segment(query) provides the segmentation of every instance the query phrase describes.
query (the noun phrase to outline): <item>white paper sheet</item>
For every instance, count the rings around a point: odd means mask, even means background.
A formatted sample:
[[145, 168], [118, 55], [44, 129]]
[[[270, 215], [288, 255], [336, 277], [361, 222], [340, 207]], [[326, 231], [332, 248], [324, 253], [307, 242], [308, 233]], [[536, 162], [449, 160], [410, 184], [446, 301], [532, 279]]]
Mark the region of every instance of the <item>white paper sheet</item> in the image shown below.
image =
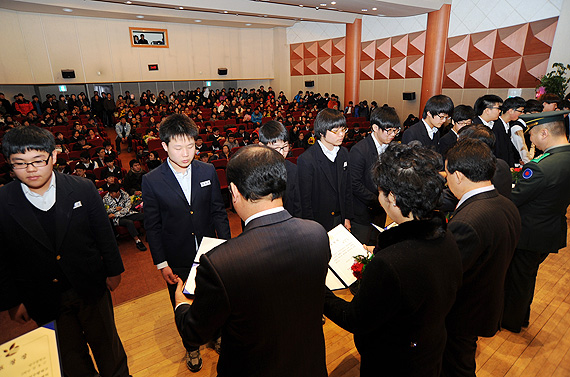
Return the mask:
[[186, 294], [194, 294], [195, 288], [195, 281], [197, 268], [199, 264], [199, 260], [201, 256], [216, 247], [227, 241], [226, 240], [217, 238], [203, 237], [202, 241], [199, 247], [192, 267], [191, 268], [190, 272], [185, 284], [183, 292]]
[[[355, 262], [354, 257], [358, 255], [365, 255], [366, 251], [358, 240], [341, 224], [334, 228], [328, 232], [331, 251], [331, 259], [329, 263], [329, 271], [326, 278], [326, 284], [328, 288], [332, 290], [345, 288], [357, 280], [352, 273], [351, 267]], [[330, 269], [334, 270], [339, 277], [335, 276]]]

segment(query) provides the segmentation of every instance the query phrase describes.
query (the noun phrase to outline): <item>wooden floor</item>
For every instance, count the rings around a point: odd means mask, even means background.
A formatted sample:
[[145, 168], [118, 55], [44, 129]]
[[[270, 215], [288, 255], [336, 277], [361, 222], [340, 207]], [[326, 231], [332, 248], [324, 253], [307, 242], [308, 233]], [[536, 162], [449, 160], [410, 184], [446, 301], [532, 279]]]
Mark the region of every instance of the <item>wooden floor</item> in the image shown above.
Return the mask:
[[[492, 338], [482, 338], [479, 342], [477, 356], [477, 376], [522, 376], [526, 377], [539, 376], [570, 376], [570, 248], [565, 248], [558, 254], [550, 255], [540, 268], [537, 281], [535, 299], [532, 307], [531, 324], [519, 334], [502, 331]], [[184, 350], [173, 322], [173, 315], [166, 289], [120, 305], [115, 308], [117, 326], [128, 355], [131, 373], [136, 377], [149, 376], [216, 376], [217, 355], [211, 348], [201, 347], [204, 363], [203, 369], [198, 373], [190, 373], [183, 362]], [[329, 377], [353, 377], [359, 375], [359, 355], [354, 346], [352, 335], [328, 320], [324, 326]], [[338, 293], [349, 301], [352, 296], [347, 290]]]

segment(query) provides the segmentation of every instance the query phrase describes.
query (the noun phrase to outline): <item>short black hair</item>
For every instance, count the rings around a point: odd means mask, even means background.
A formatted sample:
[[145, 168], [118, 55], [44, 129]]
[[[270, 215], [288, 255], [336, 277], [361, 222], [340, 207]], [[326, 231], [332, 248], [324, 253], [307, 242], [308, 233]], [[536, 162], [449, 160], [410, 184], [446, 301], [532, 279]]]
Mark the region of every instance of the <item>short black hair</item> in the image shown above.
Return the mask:
[[485, 109], [488, 108], [492, 107], [497, 103], [502, 104], [503, 102], [502, 98], [496, 95], [490, 94], [489, 94], [478, 98], [474, 104], [474, 108], [476, 116], [478, 116], [482, 115]]
[[137, 159], [133, 159], [129, 161], [129, 165], [131, 169], [132, 168], [134, 164], [139, 163], [140, 165], [140, 161]]
[[436, 95], [429, 98], [424, 107], [422, 118], [426, 118], [428, 112], [433, 116], [443, 113], [449, 116], [453, 116], [454, 106], [453, 102], [449, 96], [439, 94], [441, 95]]
[[109, 193], [113, 193], [118, 192], [120, 191], [120, 187], [119, 184], [115, 183], [113, 183], [109, 185], [108, 190]]
[[545, 102], [549, 104], [556, 103], [557, 105], [560, 101], [561, 100], [559, 96], [555, 94], [551, 93], [545, 93], [538, 99], [541, 103], [545, 103]]
[[86, 150], [85, 150], [81, 152], [80, 155], [81, 158], [85, 158], [90, 159], [90, 155], [88, 151]]
[[480, 140], [471, 138], [467, 138], [461, 140], [447, 152], [446, 156], [448, 172], [453, 174], [457, 171], [461, 172], [466, 178], [472, 182], [490, 181], [494, 175], [496, 167], [496, 158], [487, 144]]
[[274, 199], [282, 197], [286, 188], [287, 174], [283, 157], [276, 151], [267, 147], [258, 145], [249, 145], [239, 149], [233, 157], [229, 160], [226, 170], [228, 183], [233, 183], [245, 199], [254, 201], [270, 195]]
[[179, 137], [185, 137], [194, 139], [198, 134], [198, 128], [194, 122], [187, 116], [183, 114], [173, 114], [162, 120], [159, 131], [159, 136], [162, 142], [166, 143], [168, 145], [170, 141], [174, 138]]
[[47, 130], [36, 126], [21, 126], [9, 130], [4, 136], [2, 142], [2, 147], [3, 153], [6, 159], [9, 159], [12, 154], [22, 154], [32, 150], [41, 151], [51, 154], [55, 149], [55, 138], [53, 134]]
[[468, 105], [459, 105], [454, 108], [454, 109], [452, 117], [453, 122], [458, 122], [467, 120], [471, 119], [471, 120], [475, 117], [475, 113], [472, 107]]
[[432, 213], [441, 203], [444, 186], [444, 179], [439, 173], [443, 166], [441, 155], [433, 150], [415, 144], [411, 145], [392, 143], [387, 148], [385, 152], [381, 154], [380, 159], [374, 166], [372, 170], [373, 180], [383, 195], [393, 194], [396, 200], [396, 204], [401, 211], [403, 216], [407, 216], [411, 213], [416, 220], [430, 218]]
[[371, 125], [376, 124], [380, 129], [384, 130], [392, 128], [401, 128], [401, 123], [396, 111], [393, 107], [376, 107], [370, 115], [370, 121]]
[[288, 142], [289, 138], [287, 130], [282, 123], [274, 120], [270, 120], [263, 125], [259, 130], [259, 139], [262, 144], [266, 145], [274, 143], [280, 141]]
[[481, 141], [488, 145], [491, 150], [494, 150], [496, 138], [492, 130], [488, 127], [481, 124], [476, 125], [472, 125], [461, 128], [458, 133], [458, 139], [460, 140], [469, 138], [470, 139], [476, 139]]
[[110, 162], [114, 162], [114, 158], [111, 156], [107, 155], [104, 157], [104, 161], [105, 163]]
[[514, 97], [510, 97], [506, 99], [503, 103], [501, 107], [501, 111], [504, 113], [511, 109], [517, 109], [520, 107], [525, 107], [526, 101], [521, 97], [516, 96]]
[[337, 128], [342, 128], [346, 127], [346, 119], [343, 114], [343, 113], [338, 110], [327, 108], [325, 108], [318, 113], [315, 119], [314, 126], [315, 136], [318, 141], [321, 137], [325, 135], [327, 131]]
[[525, 113], [532, 113], [541, 112], [544, 110], [544, 106], [542, 103], [535, 99], [530, 99], [526, 101], [525, 106], [525, 110], [524, 108]]

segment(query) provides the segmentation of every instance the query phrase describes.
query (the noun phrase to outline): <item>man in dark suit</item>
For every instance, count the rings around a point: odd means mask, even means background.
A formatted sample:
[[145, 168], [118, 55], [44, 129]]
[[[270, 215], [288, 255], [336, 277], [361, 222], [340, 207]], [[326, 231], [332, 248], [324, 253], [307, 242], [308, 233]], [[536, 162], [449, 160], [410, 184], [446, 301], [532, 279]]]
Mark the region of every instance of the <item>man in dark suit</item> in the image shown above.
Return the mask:
[[348, 150], [340, 145], [347, 131], [346, 120], [340, 111], [326, 108], [320, 111], [315, 119], [314, 128], [317, 141], [313, 146], [299, 156], [297, 162], [299, 187], [301, 202], [302, 217], [317, 221], [328, 231], [341, 223], [350, 231], [353, 214], [352, 196], [348, 160]]
[[[178, 276], [185, 279], [188, 275], [195, 258], [198, 246], [204, 236], [226, 239], [231, 237], [230, 229], [218, 178], [213, 165], [194, 160], [195, 152], [195, 138], [198, 134], [198, 129], [193, 121], [185, 115], [175, 114], [165, 119], [159, 129], [163, 147], [168, 154], [167, 162], [143, 176], [142, 190], [145, 216], [145, 228], [154, 263], [160, 271], [168, 286], [171, 302], [174, 308], [174, 294]], [[191, 371], [196, 372], [202, 368], [202, 362], [198, 348], [183, 341], [187, 351], [186, 364]]]
[[459, 201], [456, 209], [449, 223], [449, 228], [455, 239], [462, 257], [463, 273], [463, 283], [457, 294], [456, 300], [446, 319], [447, 339], [443, 362], [443, 376], [474, 376], [476, 368], [475, 359], [478, 336], [491, 337], [500, 329], [504, 298], [504, 285], [506, 273], [513, 255], [520, 232], [520, 217], [516, 206], [508, 199], [498, 194], [491, 181], [495, 171], [495, 158], [490, 148], [481, 141], [474, 139], [463, 139], [447, 152], [446, 170], [448, 186]]
[[321, 323], [325, 292], [325, 281], [330, 254], [327, 234], [321, 226], [315, 222], [294, 218], [283, 208], [282, 197], [286, 187], [286, 170], [281, 156], [271, 149], [254, 144], [239, 150], [226, 167], [234, 208], [246, 225], [242, 235], [221, 245], [202, 256], [197, 270], [195, 296], [193, 302], [184, 296], [180, 278], [176, 295], [177, 304], [175, 314], [176, 323], [183, 340], [197, 346], [214, 338], [218, 330], [222, 329], [222, 344], [217, 370], [219, 376], [327, 377], [323, 331]]
[[530, 129], [530, 138], [537, 148], [543, 150], [543, 154], [524, 165], [522, 177], [512, 191], [512, 200], [519, 210], [522, 223], [522, 232], [509, 269], [505, 285], [505, 300], [504, 317], [502, 323], [503, 328], [516, 333], [529, 324], [530, 306], [532, 302], [537, 273], [540, 265], [547, 257], [549, 253], [554, 253], [566, 246], [567, 226], [566, 213], [570, 200], [570, 145], [565, 136], [563, 116], [570, 111], [554, 111], [534, 114], [526, 114], [521, 116]]
[[510, 134], [508, 134], [499, 118], [503, 104], [503, 100], [499, 96], [490, 94], [478, 98], [474, 105], [474, 109], [476, 116], [472, 124], [476, 125], [483, 124], [492, 130], [495, 135], [495, 145], [493, 152], [497, 158], [504, 160], [508, 165], [512, 158], [512, 144], [510, 138]]
[[[63, 372], [67, 376], [89, 376], [100, 375], [104, 377], [129, 376], [126, 355], [115, 327], [110, 291], [118, 286], [124, 269], [117, 245], [101, 199], [93, 183], [86, 179], [54, 172], [53, 167], [56, 156], [54, 136], [48, 131], [34, 126], [14, 128], [4, 136], [2, 147], [17, 179], [0, 189], [0, 237], [3, 243], [0, 253], [0, 310], [8, 310], [12, 319], [22, 323], [33, 320], [40, 325], [56, 320]], [[89, 354], [88, 344], [91, 349], [98, 368], [98, 373]]]
[[[495, 124], [498, 129], [493, 128], [494, 133], [501, 136], [497, 136], [497, 140], [501, 140], [500, 151], [496, 151], [501, 157], [504, 160], [508, 163], [509, 167], [515, 167], [515, 163], [518, 164], [520, 159], [519, 154], [512, 141], [511, 133], [511, 127], [518, 119], [520, 115], [524, 113], [525, 100], [520, 97], [510, 97], [505, 100], [501, 107], [501, 114]], [[502, 133], [503, 130], [505, 134]]]
[[354, 218], [351, 223], [353, 235], [363, 244], [375, 245], [378, 232], [370, 223], [384, 227], [386, 219], [386, 214], [380, 205], [378, 199], [378, 189], [372, 180], [372, 168], [378, 161], [380, 156], [399, 133], [401, 128], [399, 117], [394, 109], [390, 107], [377, 108], [372, 111], [370, 118], [372, 129], [372, 133], [352, 147], [349, 154], [353, 202]]
[[453, 113], [454, 105], [452, 100], [448, 96], [442, 95], [437, 95], [432, 97], [427, 101], [423, 111], [423, 119], [419, 122], [411, 126], [403, 132], [402, 143], [407, 144], [413, 141], [419, 141], [423, 146], [428, 147], [436, 148], [440, 140], [439, 129]]
[[[288, 155], [290, 146], [288, 138], [289, 136], [288, 132], [284, 126], [278, 121], [271, 120], [264, 124], [259, 130], [260, 144], [275, 150], [281, 154], [285, 159]], [[285, 195], [283, 199], [284, 208], [294, 217], [301, 217], [301, 212], [297, 174], [297, 166], [292, 162], [288, 160], [285, 160], [285, 165], [287, 172], [287, 186]]]

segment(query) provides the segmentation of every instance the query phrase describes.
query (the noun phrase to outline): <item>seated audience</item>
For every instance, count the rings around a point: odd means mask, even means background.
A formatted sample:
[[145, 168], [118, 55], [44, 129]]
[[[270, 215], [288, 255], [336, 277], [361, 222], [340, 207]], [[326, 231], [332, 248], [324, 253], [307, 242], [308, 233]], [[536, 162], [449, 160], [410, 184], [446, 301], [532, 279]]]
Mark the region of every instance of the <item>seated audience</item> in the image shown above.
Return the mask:
[[139, 233], [134, 223], [136, 221], [144, 221], [144, 214], [131, 209], [132, 202], [130, 196], [120, 188], [118, 184], [111, 184], [109, 187], [108, 192], [103, 198], [103, 203], [105, 204], [109, 218], [110, 218], [115, 226], [119, 225], [124, 226], [128, 229], [130, 235], [135, 241], [137, 249], [141, 251], [145, 251], [148, 249], [139, 237]]

